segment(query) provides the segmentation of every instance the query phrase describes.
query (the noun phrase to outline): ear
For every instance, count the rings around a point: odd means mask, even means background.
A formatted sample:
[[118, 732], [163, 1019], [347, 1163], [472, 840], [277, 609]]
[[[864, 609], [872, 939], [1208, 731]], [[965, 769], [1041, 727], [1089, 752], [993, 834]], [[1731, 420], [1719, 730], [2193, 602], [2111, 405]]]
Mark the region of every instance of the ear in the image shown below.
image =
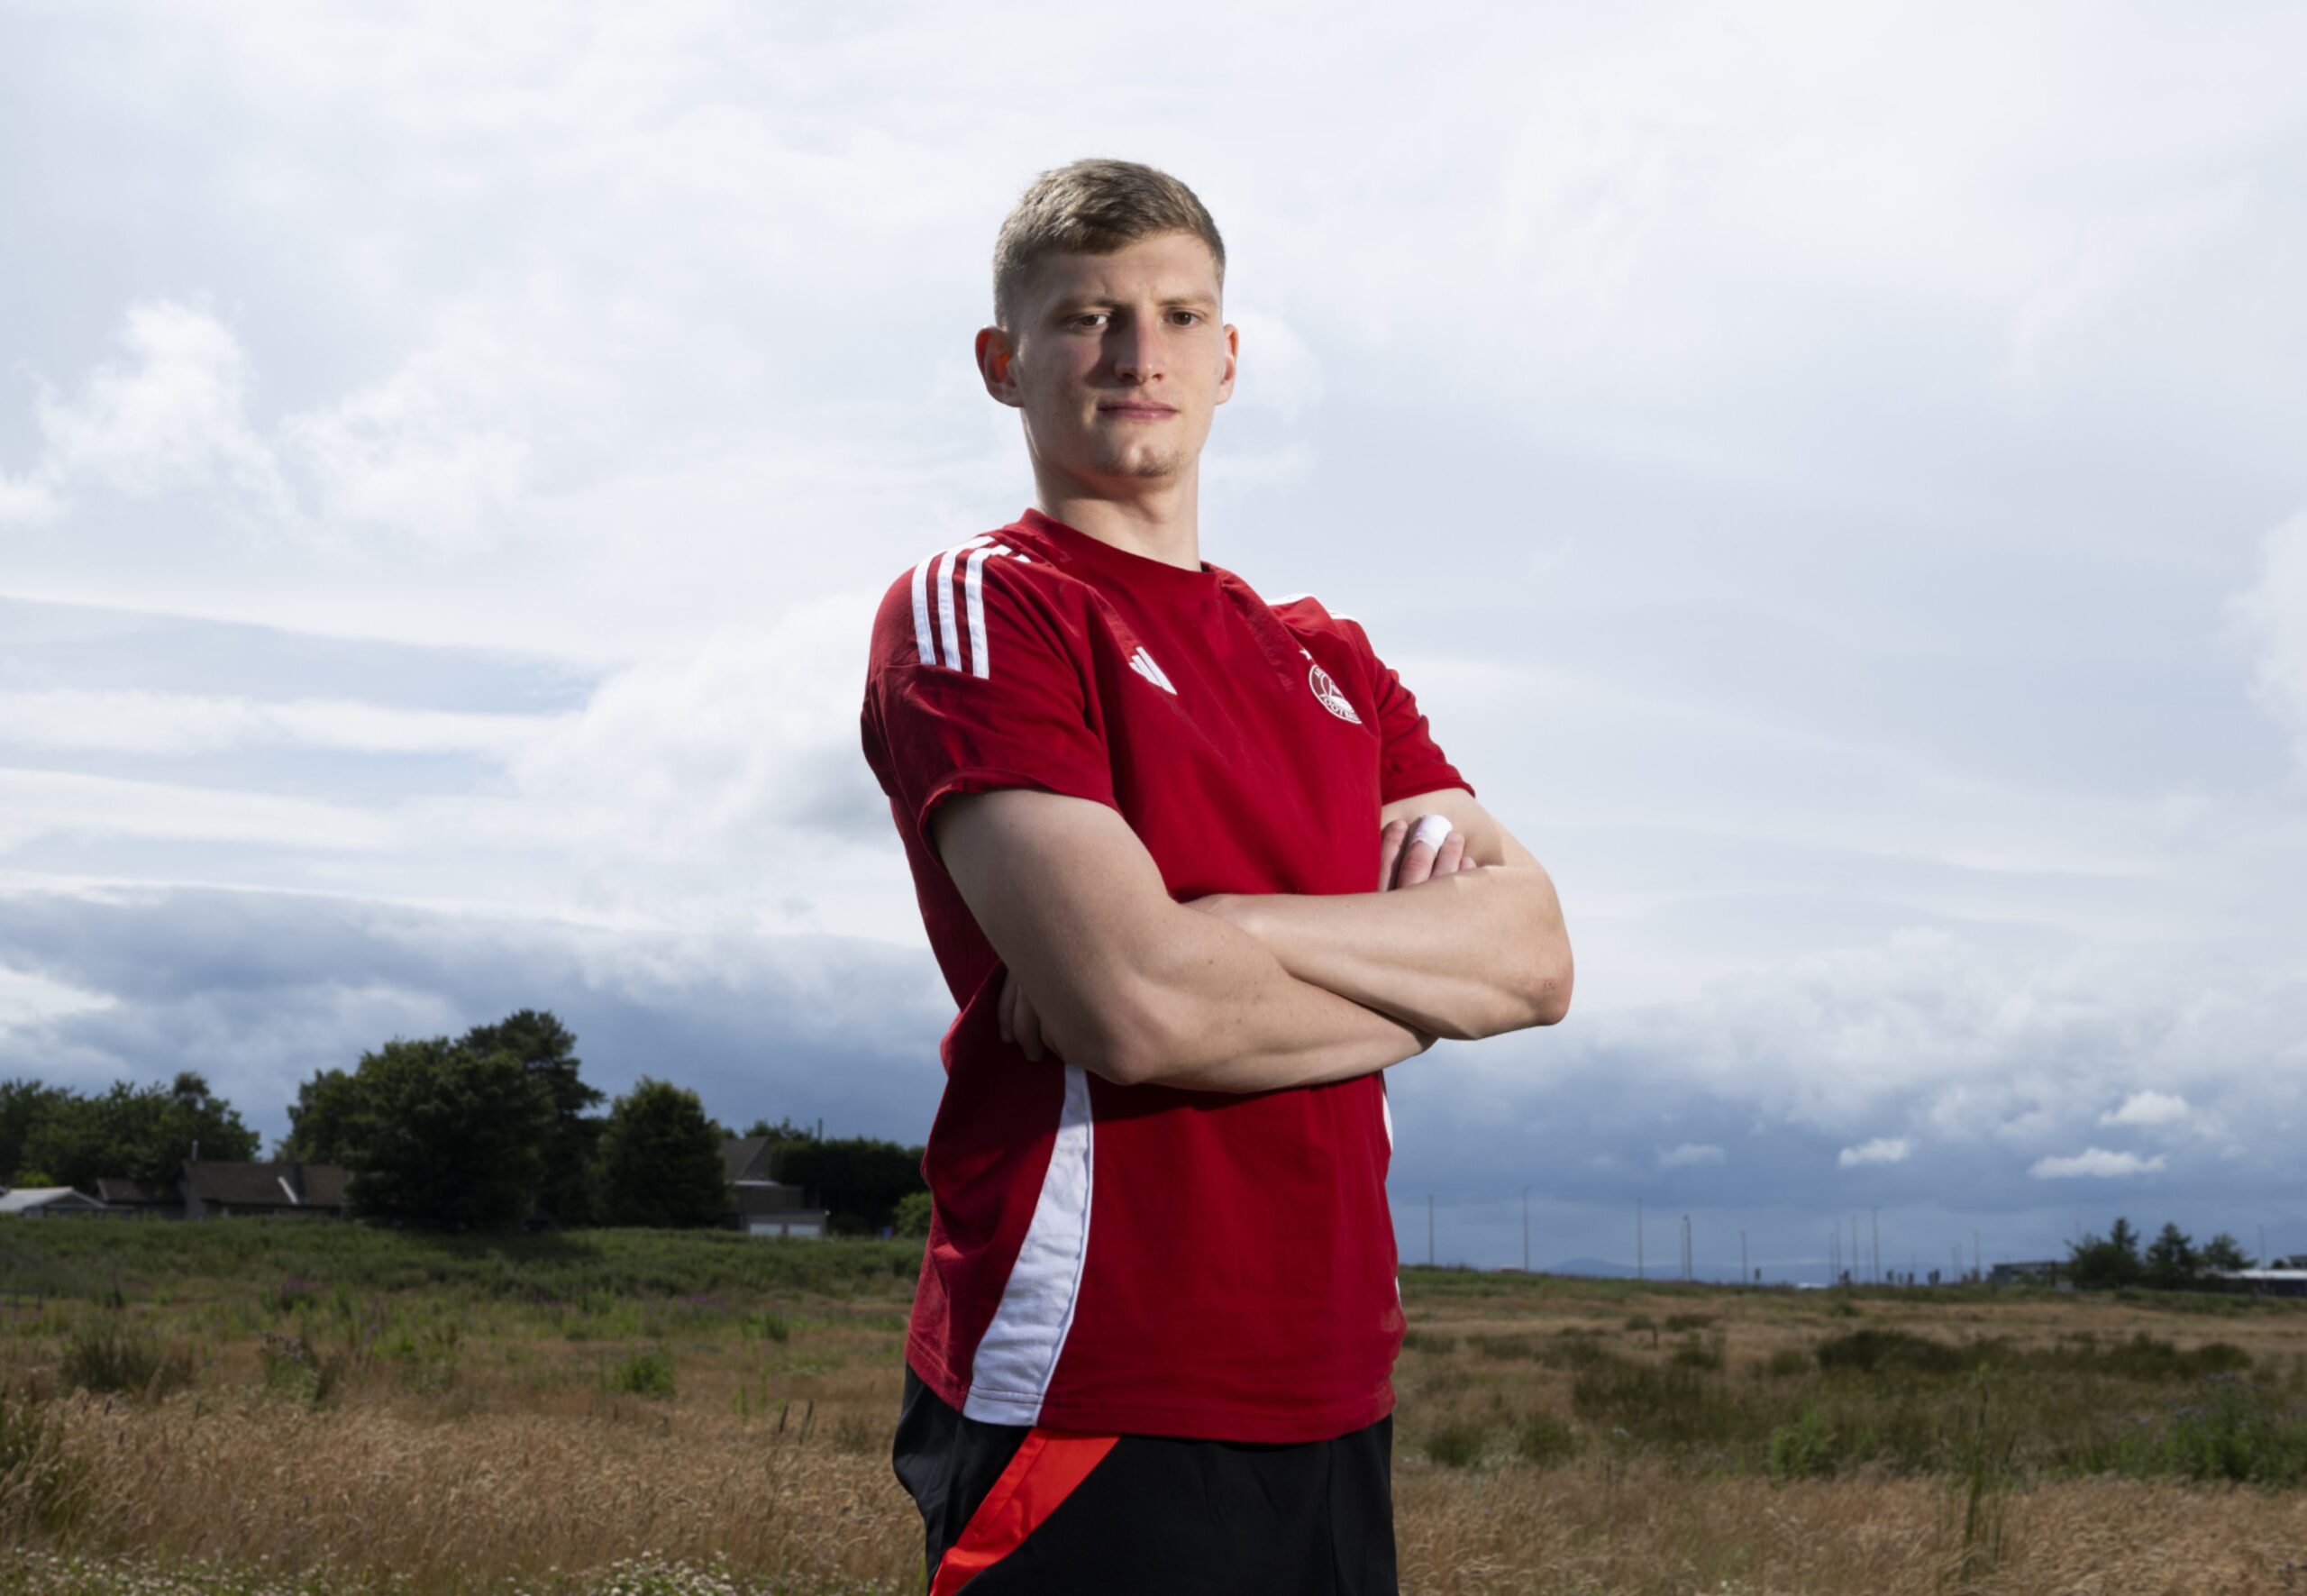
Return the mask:
[[1015, 364], [1015, 353], [1008, 334], [997, 325], [980, 328], [975, 337], [975, 355], [980, 375], [989, 394], [1001, 403], [1015, 407], [1021, 406]]
[[1215, 403], [1222, 404], [1229, 398], [1234, 388], [1237, 364], [1238, 344], [1238, 333], [1236, 326], [1227, 323], [1224, 327], [1226, 351], [1223, 367], [1216, 395]]

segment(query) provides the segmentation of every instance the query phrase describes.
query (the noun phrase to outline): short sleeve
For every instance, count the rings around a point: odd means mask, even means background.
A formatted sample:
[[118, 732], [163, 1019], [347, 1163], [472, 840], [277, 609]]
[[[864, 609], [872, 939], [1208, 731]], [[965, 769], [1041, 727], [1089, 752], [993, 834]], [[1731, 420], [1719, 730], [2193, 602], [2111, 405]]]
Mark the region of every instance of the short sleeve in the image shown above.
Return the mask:
[[1044, 586], [1019, 569], [1020, 557], [996, 547], [964, 547], [934, 555], [891, 586], [876, 617], [862, 725], [867, 760], [899, 815], [927, 844], [929, 817], [938, 802], [956, 793], [1028, 787], [1114, 805], [1110, 758], [1090, 692], [1080, 631], [1068, 625]]
[[1336, 620], [1355, 641], [1363, 657], [1377, 715], [1381, 743], [1380, 785], [1381, 804], [1444, 788], [1459, 787], [1473, 794], [1473, 786], [1443, 752], [1409, 687], [1376, 653], [1360, 623], [1342, 616]]

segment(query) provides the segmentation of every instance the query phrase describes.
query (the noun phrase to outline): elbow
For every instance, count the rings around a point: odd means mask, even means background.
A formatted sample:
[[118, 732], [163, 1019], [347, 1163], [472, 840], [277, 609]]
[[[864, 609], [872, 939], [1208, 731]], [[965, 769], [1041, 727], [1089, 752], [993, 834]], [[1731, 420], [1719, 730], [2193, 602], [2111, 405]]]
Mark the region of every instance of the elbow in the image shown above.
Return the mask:
[[1499, 1029], [1515, 1029], [1553, 1026], [1562, 1021], [1569, 1010], [1573, 983], [1573, 967], [1566, 937], [1558, 934], [1536, 940], [1509, 998], [1511, 1015]]
[[1152, 991], [1117, 988], [1107, 991], [1084, 1026], [1078, 1047], [1065, 1053], [1065, 1058], [1115, 1085], [1130, 1086], [1160, 1083], [1178, 1072], [1186, 1051], [1185, 1039], [1190, 1032], [1171, 1006]]
[[1574, 969], [1567, 937], [1559, 935], [1546, 942], [1526, 990], [1531, 1017], [1528, 1025], [1541, 1026], [1555, 1025], [1568, 1015], [1574, 981]]

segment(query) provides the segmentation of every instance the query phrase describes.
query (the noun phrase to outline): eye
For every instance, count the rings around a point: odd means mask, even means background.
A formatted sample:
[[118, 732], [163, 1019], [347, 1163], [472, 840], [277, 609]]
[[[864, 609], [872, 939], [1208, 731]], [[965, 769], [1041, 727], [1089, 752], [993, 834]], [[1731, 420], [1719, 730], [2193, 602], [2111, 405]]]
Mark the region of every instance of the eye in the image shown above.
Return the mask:
[[1184, 326], [1198, 324], [1202, 319], [1199, 313], [1189, 310], [1180, 310], [1172, 313], [1172, 319], [1174, 324]]
[[1090, 330], [1103, 324], [1108, 316], [1106, 312], [1083, 312], [1068, 318], [1068, 325], [1080, 330]]

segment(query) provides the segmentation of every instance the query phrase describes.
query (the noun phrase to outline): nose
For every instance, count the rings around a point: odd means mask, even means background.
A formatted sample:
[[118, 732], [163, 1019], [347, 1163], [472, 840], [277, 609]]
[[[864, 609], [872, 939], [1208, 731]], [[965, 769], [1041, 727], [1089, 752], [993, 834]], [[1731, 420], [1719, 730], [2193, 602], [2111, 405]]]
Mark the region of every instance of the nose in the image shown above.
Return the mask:
[[1111, 339], [1112, 358], [1117, 378], [1141, 383], [1151, 381], [1163, 375], [1161, 328], [1149, 318], [1132, 317], [1116, 327]]

